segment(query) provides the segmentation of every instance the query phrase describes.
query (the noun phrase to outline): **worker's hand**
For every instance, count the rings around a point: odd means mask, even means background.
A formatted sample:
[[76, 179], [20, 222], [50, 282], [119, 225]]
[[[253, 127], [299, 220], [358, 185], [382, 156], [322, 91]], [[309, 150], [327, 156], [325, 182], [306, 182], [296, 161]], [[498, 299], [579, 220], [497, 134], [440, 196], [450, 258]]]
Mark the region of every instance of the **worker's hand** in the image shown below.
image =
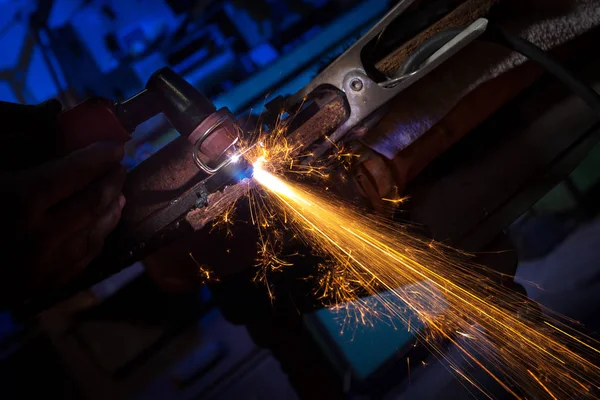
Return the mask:
[[0, 296], [8, 295], [11, 300], [23, 300], [50, 288], [68, 282], [84, 269], [100, 251], [107, 235], [117, 226], [125, 200], [121, 192], [125, 177], [125, 171], [119, 163], [124, 153], [123, 143], [97, 143], [62, 158], [56, 159], [33, 168], [18, 171], [0, 172], [0, 184], [2, 195], [0, 202], [3, 214], [8, 216], [8, 224], [3, 226], [9, 240], [2, 244], [8, 252], [0, 270]]

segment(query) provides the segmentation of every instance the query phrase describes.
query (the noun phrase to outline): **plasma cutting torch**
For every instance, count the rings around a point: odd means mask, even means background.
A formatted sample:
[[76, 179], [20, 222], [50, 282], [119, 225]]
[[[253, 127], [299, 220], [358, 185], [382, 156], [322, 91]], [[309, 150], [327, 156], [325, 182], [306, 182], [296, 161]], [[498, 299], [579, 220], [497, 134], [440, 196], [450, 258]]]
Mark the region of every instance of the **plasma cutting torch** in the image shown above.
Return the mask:
[[96, 282], [141, 259], [149, 253], [193, 230], [185, 220], [185, 216], [190, 210], [208, 207], [210, 194], [219, 192], [229, 185], [249, 177], [251, 168], [243, 158], [239, 144], [241, 129], [227, 108], [217, 110], [211, 102], [191, 85], [170, 69], [164, 68], [153, 74], [144, 90], [124, 102], [115, 102], [102, 98], [91, 98], [58, 116], [58, 154], [66, 154], [95, 142], [110, 140], [127, 142], [137, 126], [162, 112], [181, 136], [129, 173], [123, 191], [128, 201], [118, 228], [108, 239], [103, 253], [73, 286], [51, 296], [55, 299], [64, 297], [76, 290]]

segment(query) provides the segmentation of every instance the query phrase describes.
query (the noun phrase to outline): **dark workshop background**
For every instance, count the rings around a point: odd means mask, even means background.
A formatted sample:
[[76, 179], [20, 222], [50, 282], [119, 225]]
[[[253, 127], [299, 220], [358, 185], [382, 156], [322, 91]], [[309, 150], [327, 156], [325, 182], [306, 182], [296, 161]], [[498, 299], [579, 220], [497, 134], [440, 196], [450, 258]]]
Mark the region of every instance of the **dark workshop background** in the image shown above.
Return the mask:
[[[251, 109], [258, 114], [267, 98], [292, 93], [308, 83], [318, 70], [383, 15], [393, 1], [373, 0], [54, 0], [0, 0], [0, 100], [31, 104], [58, 97], [67, 108], [93, 94], [121, 101], [139, 91], [153, 72], [167, 64], [207, 95], [218, 108], [226, 106], [236, 114]], [[22, 395], [35, 388], [70, 398], [98, 390], [97, 397], [102, 398], [102, 390], [145, 398], [200, 397], [239, 398], [270, 393], [275, 398], [295, 399], [296, 394], [275, 356], [255, 343], [243, 326], [233, 325], [215, 308], [209, 291], [173, 298], [157, 292], [141, 275], [142, 267], [137, 265], [120, 274], [112, 284], [94, 287], [95, 294], [107, 299], [107, 306], [59, 335], [54, 332], [41, 339], [13, 320], [10, 314], [0, 312], [0, 363], [5, 363], [18, 377], [34, 377], [34, 385], [24, 385], [19, 378], [8, 388], [0, 388], [0, 397], [18, 387]], [[595, 222], [600, 176], [600, 148], [596, 148], [565, 182], [560, 184], [515, 223], [509, 231], [523, 259], [521, 282], [544, 278], [547, 285], [578, 280], [564, 270], [565, 261], [580, 268], [578, 272], [595, 276], [600, 258], [595, 250], [600, 243], [599, 224]], [[334, 363], [339, 354], [325, 354], [333, 342], [358, 375], [369, 376], [412, 338], [388, 323], [366, 333], [357, 330], [340, 334], [340, 323], [325, 309], [309, 317], [304, 324], [323, 348], [324, 358]], [[159, 115], [138, 128], [128, 148], [124, 163], [131, 169], [177, 135]], [[575, 284], [561, 296], [548, 300], [547, 305], [569, 313], [569, 297], [578, 290]], [[532, 296], [542, 301], [547, 294], [528, 287]], [[187, 311], [184, 319], [175, 318], [172, 309]], [[114, 296], [116, 286], [129, 288]], [[586, 288], [593, 293], [595, 284]]]

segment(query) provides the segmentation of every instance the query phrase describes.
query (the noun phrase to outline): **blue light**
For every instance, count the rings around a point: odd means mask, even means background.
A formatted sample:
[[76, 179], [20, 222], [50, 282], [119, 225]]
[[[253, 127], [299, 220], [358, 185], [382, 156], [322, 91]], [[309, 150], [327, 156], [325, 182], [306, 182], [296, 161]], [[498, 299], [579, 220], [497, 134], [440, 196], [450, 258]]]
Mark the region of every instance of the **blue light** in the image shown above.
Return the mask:
[[[341, 310], [336, 308], [319, 310], [313, 313], [325, 329], [327, 335], [332, 339], [340, 352], [358, 378], [363, 379], [372, 374], [388, 360], [401, 350], [405, 349], [415, 341], [415, 336], [413, 332], [423, 329], [423, 323], [409, 310], [405, 311], [402, 317], [392, 316], [387, 319], [370, 319], [374, 326], [357, 324], [349, 328], [345, 319], [340, 317], [340, 312], [350, 315], [359, 307], [359, 303], [367, 304], [370, 309], [380, 311], [382, 316], [387, 314], [385, 302], [394, 303], [402, 307], [402, 303], [392, 291], [382, 292], [378, 297], [372, 296], [344, 304]], [[403, 320], [411, 320], [411, 331], [409, 331]]]
[[36, 46], [27, 72], [26, 85], [28, 90], [28, 94], [32, 94], [33, 98], [26, 98], [27, 102], [32, 103], [37, 103], [42, 102], [56, 96], [58, 89], [54, 83], [46, 63], [43, 57], [40, 46]]
[[167, 61], [164, 58], [161, 53], [153, 53], [147, 57], [134, 63], [133, 68], [140, 82], [146, 82], [154, 72], [163, 67], [167, 65]]
[[262, 26], [251, 17], [245, 9], [237, 7], [228, 1], [224, 5], [224, 9], [227, 14], [236, 28], [240, 33], [248, 46], [249, 47], [253, 47], [259, 45], [264, 40], [264, 36], [261, 31], [268, 27]]
[[328, 0], [303, 0], [304, 3], [310, 4], [316, 8], [319, 8], [323, 6], [328, 3]]
[[0, 81], [0, 101], [14, 102], [18, 102], [18, 100], [15, 95], [8, 82], [4, 81]]
[[239, 57], [239, 61], [243, 66], [246, 73], [250, 75], [256, 71], [256, 68], [252, 60], [249, 56], [250, 55], [241, 55], [243, 56]]
[[2, 312], [0, 314], [0, 342], [8, 338], [18, 332], [19, 328], [21, 328], [17, 324], [10, 313]]
[[50, 15], [48, 19], [48, 25], [50, 29], [53, 29], [61, 26], [68, 22], [73, 15], [81, 6], [83, 0], [55, 0]]
[[23, 23], [14, 23], [0, 38], [0, 69], [5, 69], [15, 67], [19, 58], [27, 33], [27, 25]]
[[180, 73], [190, 68], [199, 63], [209, 56], [209, 51], [207, 47], [201, 48], [192, 55], [188, 57], [184, 60], [175, 66], [174, 65], [174, 70], [179, 73]]
[[67, 87], [67, 83], [65, 79], [64, 75], [60, 66], [60, 64], [51, 48], [45, 48], [47, 56], [48, 56], [51, 66], [50, 66], [55, 73], [57, 78], [59, 82], [60, 88], [65, 88]]
[[199, 68], [184, 77], [188, 81], [193, 84], [201, 87], [203, 81], [207, 83], [214, 83], [213, 79], [219, 79], [218, 74], [224, 72], [225, 69], [236, 61], [236, 54], [229, 51], [212, 57]]
[[234, 175], [234, 181], [239, 182], [245, 179], [251, 178], [254, 174], [254, 170], [252, 166], [248, 166], [247, 168], [240, 168]]
[[93, 7], [88, 7], [77, 13], [71, 20], [71, 24], [77, 33], [79, 38], [90, 53], [99, 70], [104, 73], [108, 73], [114, 69], [119, 65], [118, 61], [106, 46], [105, 38], [112, 30], [112, 25], [105, 16], [103, 16]]
[[268, 43], [264, 43], [250, 51], [250, 56], [253, 62], [260, 67], [264, 67], [272, 62], [277, 59], [278, 53], [272, 45]]

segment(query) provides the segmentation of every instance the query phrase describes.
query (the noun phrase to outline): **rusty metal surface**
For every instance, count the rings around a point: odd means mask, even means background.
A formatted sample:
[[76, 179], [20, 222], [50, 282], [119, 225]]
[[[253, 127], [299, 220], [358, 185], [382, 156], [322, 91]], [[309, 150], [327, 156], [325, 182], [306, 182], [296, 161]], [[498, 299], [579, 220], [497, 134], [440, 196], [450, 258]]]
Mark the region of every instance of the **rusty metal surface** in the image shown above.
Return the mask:
[[500, 0], [467, 0], [454, 11], [439, 21], [405, 44], [396, 51], [377, 63], [376, 68], [388, 76], [393, 76], [407, 57], [422, 43], [436, 33], [449, 28], [465, 26], [479, 18], [487, 15], [493, 5]]
[[[212, 114], [187, 137], [179, 137], [130, 172], [124, 188], [127, 204], [123, 212], [123, 217], [117, 233], [119, 237], [125, 238], [129, 236], [144, 237], [143, 242], [152, 236], [159, 233], [161, 229], [182, 216], [194, 206], [195, 198], [188, 199], [189, 192], [210, 176], [199, 170], [193, 158], [193, 151], [196, 142], [214, 121], [221, 116], [222, 110]], [[204, 141], [198, 154], [206, 162], [219, 160], [227, 149], [239, 135], [239, 129], [233, 120], [223, 124]]]
[[208, 205], [210, 206], [190, 211], [185, 217], [186, 221], [196, 230], [200, 229], [204, 227], [224, 212], [229, 209], [241, 198], [249, 192], [255, 185], [252, 179], [245, 179], [236, 184], [229, 186], [222, 191], [220, 191], [210, 194], [208, 198]]
[[[148, 117], [159, 111], [165, 114], [172, 126], [182, 135], [136, 167], [129, 174], [123, 191], [127, 200], [119, 230], [125, 232], [132, 231], [143, 221], [157, 211], [176, 203], [177, 199], [193, 186], [207, 177], [205, 173], [199, 171], [193, 158], [194, 145], [198, 139], [208, 128], [215, 118], [219, 118], [223, 110], [215, 111], [214, 105], [203, 95], [191, 85], [169, 68], [163, 68], [152, 75], [147, 84], [147, 89], [123, 104], [121, 108], [127, 112], [127, 105], [133, 106], [132, 113]], [[238, 131], [232, 128], [232, 124], [224, 124], [221, 128], [216, 130], [204, 143], [201, 149], [207, 161], [216, 161], [222, 154], [225, 147], [238, 136]], [[149, 114], [144, 113], [144, 106], [153, 111]]]
[[348, 117], [348, 110], [344, 99], [341, 95], [333, 94], [331, 100], [321, 108], [318, 112], [299, 127], [294, 132], [290, 133], [289, 140], [293, 142], [301, 144], [303, 146], [308, 146], [328, 134], [345, 121]]
[[157, 210], [166, 206], [174, 199], [180, 196], [195, 183], [204, 179], [206, 175], [199, 170], [192, 158], [192, 144], [184, 137], [179, 137], [139, 165], [129, 173], [123, 191], [127, 199], [127, 204], [123, 211], [123, 224], [130, 226], [135, 225]]

